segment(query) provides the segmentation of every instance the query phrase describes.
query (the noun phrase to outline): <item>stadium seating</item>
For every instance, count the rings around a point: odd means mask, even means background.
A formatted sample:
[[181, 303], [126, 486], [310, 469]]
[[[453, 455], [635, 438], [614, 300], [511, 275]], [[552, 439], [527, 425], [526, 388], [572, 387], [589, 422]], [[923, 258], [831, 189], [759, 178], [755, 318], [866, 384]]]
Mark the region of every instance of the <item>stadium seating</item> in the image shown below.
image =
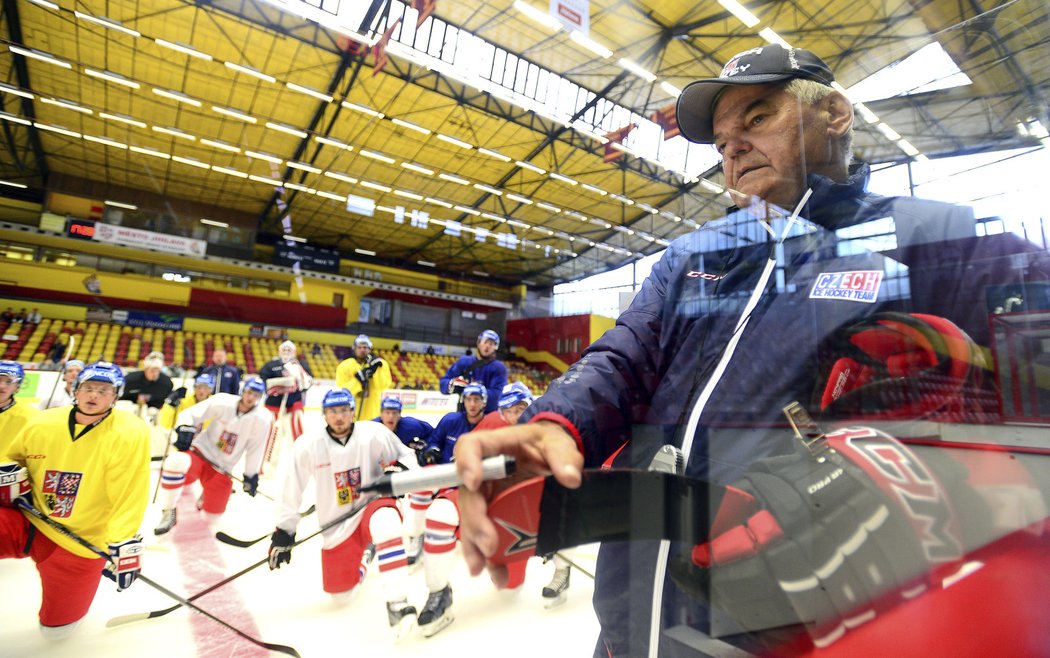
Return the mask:
[[[56, 343], [68, 346], [71, 336], [75, 342], [71, 358], [89, 361], [101, 359], [114, 362], [124, 367], [139, 368], [143, 358], [152, 351], [162, 351], [166, 363], [189, 371], [210, 362], [213, 350], [221, 346], [228, 352], [227, 362], [240, 368], [247, 373], [256, 373], [264, 363], [276, 357], [280, 341], [266, 338], [176, 330], [132, 327], [116, 324], [44, 318], [38, 325], [20, 323], [0, 324], [0, 349], [5, 359], [13, 359], [46, 367], [49, 354]], [[438, 391], [440, 378], [458, 357], [386, 350], [376, 350], [390, 365], [395, 387]], [[313, 343], [304, 343], [300, 346], [300, 358], [305, 360], [316, 378], [333, 380], [340, 360], [333, 345], [316, 343], [320, 351], [314, 356]], [[506, 359], [510, 381], [522, 381], [536, 394], [541, 394], [550, 380], [547, 376], [534, 370], [523, 359]]]

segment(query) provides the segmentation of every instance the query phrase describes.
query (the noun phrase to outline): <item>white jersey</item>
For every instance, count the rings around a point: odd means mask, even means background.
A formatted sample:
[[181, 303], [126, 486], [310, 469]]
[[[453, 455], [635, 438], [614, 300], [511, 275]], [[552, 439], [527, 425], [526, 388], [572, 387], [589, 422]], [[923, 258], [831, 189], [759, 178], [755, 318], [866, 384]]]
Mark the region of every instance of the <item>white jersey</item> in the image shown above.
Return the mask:
[[194, 438], [192, 445], [200, 454], [230, 474], [243, 454], [245, 458], [243, 473], [246, 477], [258, 474], [273, 421], [272, 415], [265, 407], [258, 405], [244, 414], [238, 414], [237, 409], [241, 397], [226, 393], [219, 393], [180, 412], [175, 425], [193, 425], [199, 427], [208, 422], [207, 427]]
[[67, 392], [63, 381], [61, 385], [56, 387], [53, 394], [49, 397], [44, 397], [38, 405], [41, 410], [69, 405], [73, 404], [73, 397]]
[[[290, 464], [284, 475], [283, 489], [278, 509], [276, 526], [291, 534], [295, 532], [300, 517], [298, 511], [302, 502], [303, 492], [312, 477], [316, 487], [316, 504], [319, 524], [324, 525], [346, 514], [352, 504], [360, 499], [359, 489], [381, 477], [386, 465], [396, 461], [410, 468], [418, 467], [414, 451], [408, 448], [382, 424], [374, 421], [357, 421], [345, 446], [329, 436], [326, 427], [305, 433], [294, 444], [294, 463]], [[346, 521], [333, 527], [324, 533], [324, 549], [340, 545], [356, 531], [363, 516], [359, 512]]]

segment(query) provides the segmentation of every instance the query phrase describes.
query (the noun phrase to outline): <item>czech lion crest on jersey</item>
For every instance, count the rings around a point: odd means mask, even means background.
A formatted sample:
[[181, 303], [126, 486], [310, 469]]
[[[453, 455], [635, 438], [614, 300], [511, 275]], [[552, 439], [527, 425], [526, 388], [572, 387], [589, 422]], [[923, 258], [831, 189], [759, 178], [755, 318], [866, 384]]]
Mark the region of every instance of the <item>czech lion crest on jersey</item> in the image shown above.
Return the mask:
[[361, 475], [359, 466], [345, 471], [337, 472], [333, 473], [336, 491], [336, 495], [337, 501], [340, 506], [351, 504], [357, 496], [357, 492], [361, 483]]
[[43, 497], [52, 517], [61, 518], [67, 518], [71, 516], [79, 486], [82, 480], [83, 474], [78, 472], [68, 472], [49, 469], [45, 471], [42, 490]]

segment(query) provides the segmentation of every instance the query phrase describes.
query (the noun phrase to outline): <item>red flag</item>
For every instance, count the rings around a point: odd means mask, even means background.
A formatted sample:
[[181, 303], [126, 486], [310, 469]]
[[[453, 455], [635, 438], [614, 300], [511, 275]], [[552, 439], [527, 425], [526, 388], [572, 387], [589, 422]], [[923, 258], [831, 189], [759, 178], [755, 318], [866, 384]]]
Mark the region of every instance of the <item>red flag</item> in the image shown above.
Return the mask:
[[620, 144], [628, 136], [631, 131], [637, 127], [637, 124], [632, 123], [619, 129], [603, 135], [608, 141], [604, 146], [603, 162], [611, 162], [623, 156], [623, 150], [616, 148], [613, 144]]
[[677, 104], [676, 102], [658, 110], [651, 115], [651, 120], [662, 128], [664, 132], [664, 140], [669, 139], [680, 134], [676, 116], [676, 108]]
[[383, 35], [372, 48], [374, 55], [374, 64], [372, 76], [374, 76], [384, 69], [388, 61], [388, 56], [386, 52], [386, 47], [391, 38], [394, 31], [402, 20], [400, 18], [385, 31]]
[[416, 24], [417, 30], [427, 17], [429, 17], [434, 11], [436, 4], [436, 0], [412, 0], [412, 6], [418, 13]]

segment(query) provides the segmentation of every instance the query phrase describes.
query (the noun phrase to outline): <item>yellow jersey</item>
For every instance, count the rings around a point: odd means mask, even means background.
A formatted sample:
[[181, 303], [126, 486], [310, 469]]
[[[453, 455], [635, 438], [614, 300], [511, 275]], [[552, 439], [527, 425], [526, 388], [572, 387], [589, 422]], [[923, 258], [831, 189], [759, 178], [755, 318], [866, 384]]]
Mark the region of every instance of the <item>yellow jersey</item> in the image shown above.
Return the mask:
[[[149, 500], [150, 460], [149, 427], [145, 421], [130, 413], [114, 409], [103, 420], [92, 425], [74, 425], [73, 407], [60, 407], [39, 412], [10, 443], [3, 458], [25, 465], [29, 472], [33, 505], [43, 513], [102, 550], [107, 550], [108, 544], [121, 542], [134, 536], [139, 531]], [[44, 534], [66, 550], [84, 557], [98, 556], [33, 516], [26, 517]]]
[[354, 417], [358, 420], [370, 420], [379, 416], [381, 409], [381, 397], [384, 391], [392, 388], [393, 376], [389, 364], [383, 359], [378, 359], [382, 364], [374, 372], [368, 383], [368, 397], [362, 398], [363, 388], [361, 382], [356, 378], [356, 373], [362, 369], [362, 365], [356, 358], [352, 357], [343, 361], [337, 366], [336, 375], [336, 387], [348, 389], [355, 398], [356, 409]]
[[18, 402], [16, 398], [13, 404], [0, 412], [0, 455], [4, 454], [13, 439], [39, 410], [27, 404]]

